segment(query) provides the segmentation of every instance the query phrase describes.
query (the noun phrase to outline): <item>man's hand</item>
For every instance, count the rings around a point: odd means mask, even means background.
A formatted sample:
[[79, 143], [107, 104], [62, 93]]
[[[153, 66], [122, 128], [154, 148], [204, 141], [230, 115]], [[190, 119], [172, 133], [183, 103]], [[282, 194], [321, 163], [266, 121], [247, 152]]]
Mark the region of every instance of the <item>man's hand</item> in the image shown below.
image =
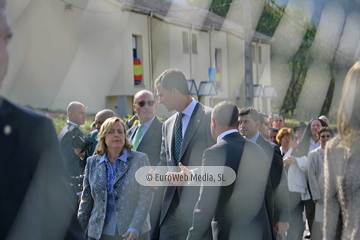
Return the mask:
[[129, 240], [133, 240], [137, 238], [135, 237], [137, 237], [135, 233], [131, 232], [126, 232], [123, 236], [122, 234], [123, 239]]
[[[179, 185], [183, 184], [191, 179], [191, 171], [180, 162], [179, 165], [181, 172], [167, 172], [166, 175], [171, 176], [172, 181], [170, 181], [174, 184]], [[177, 180], [178, 179], [180, 180]]]
[[75, 148], [77, 149], [74, 149], [76, 155], [83, 160], [85, 157], [85, 152], [81, 152], [81, 149], [79, 148]]
[[282, 234], [289, 229], [289, 223], [287, 222], [280, 222], [280, 221], [275, 224], [275, 229], [277, 233]]
[[292, 156], [287, 156], [283, 161], [284, 164], [289, 164], [296, 163], [296, 158], [295, 157], [291, 155]]
[[81, 201], [82, 194], [78, 194], [77, 197], [78, 195], [78, 205]]

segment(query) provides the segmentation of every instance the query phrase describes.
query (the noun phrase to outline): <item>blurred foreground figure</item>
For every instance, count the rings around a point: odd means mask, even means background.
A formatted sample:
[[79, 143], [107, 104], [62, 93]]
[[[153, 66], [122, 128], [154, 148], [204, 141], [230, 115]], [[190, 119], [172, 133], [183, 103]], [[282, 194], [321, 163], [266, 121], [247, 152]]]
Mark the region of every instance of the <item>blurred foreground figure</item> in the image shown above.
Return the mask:
[[311, 237], [314, 240], [322, 240], [323, 217], [323, 213], [324, 203], [323, 199], [324, 193], [324, 173], [323, 169], [324, 161], [324, 151], [326, 143], [329, 140], [333, 137], [333, 133], [329, 127], [324, 127], [319, 130], [318, 134], [321, 143], [320, 147], [310, 152], [308, 156], [307, 166], [308, 170], [308, 179], [313, 201], [316, 203], [315, 208], [315, 216], [313, 224], [313, 233]]
[[338, 124], [339, 135], [328, 142], [325, 151], [324, 167], [325, 183], [324, 214], [324, 239], [348, 239], [346, 240], [360, 239], [360, 234], [359, 230], [360, 222], [360, 174], [360, 150], [359, 146], [360, 142], [360, 138], [359, 134], [360, 128], [360, 62], [356, 62], [347, 74], [344, 83], [341, 101], [340, 101], [337, 124]]
[[[264, 199], [266, 187], [268, 180], [270, 164], [264, 151], [256, 144], [248, 140], [241, 136], [237, 129], [238, 121], [238, 111], [236, 106], [229, 102], [221, 102], [215, 106], [211, 116], [211, 133], [213, 137], [218, 143], [204, 151], [202, 163], [203, 166], [226, 166], [232, 168], [236, 174], [236, 180], [232, 185], [220, 187], [210, 186], [201, 186], [200, 195], [194, 209], [192, 224], [188, 234], [187, 239], [218, 239], [222, 240], [231, 239], [247, 239], [268, 240], [273, 239], [268, 218]], [[206, 234], [209, 226], [212, 221], [212, 226], [213, 238]]]
[[[76, 235], [77, 230], [75, 225], [67, 234], [67, 229], [71, 220], [71, 216], [76, 207], [76, 196], [71, 194], [68, 175], [62, 160], [55, 130], [51, 120], [45, 116], [24, 107], [19, 106], [5, 99], [0, 96], [0, 150], [1, 154], [0, 183], [0, 239], [32, 240], [64, 239], [66, 234], [66, 239], [82, 239], [82, 234]], [[7, 49], [7, 45], [12, 35], [5, 11], [5, 0], [0, 0], [0, 85], [6, 74], [9, 56]]]

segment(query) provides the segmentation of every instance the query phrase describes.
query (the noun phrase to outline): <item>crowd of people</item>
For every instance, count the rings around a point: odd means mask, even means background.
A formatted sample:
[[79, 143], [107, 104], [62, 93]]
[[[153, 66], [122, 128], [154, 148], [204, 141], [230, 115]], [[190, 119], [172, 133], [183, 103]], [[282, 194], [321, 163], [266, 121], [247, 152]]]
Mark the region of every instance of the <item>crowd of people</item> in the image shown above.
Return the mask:
[[[360, 90], [360, 61], [349, 70], [345, 79], [338, 115], [337, 134], [330, 128], [327, 116], [311, 119], [308, 124], [300, 121], [294, 129], [286, 127], [285, 118], [281, 115], [260, 113], [252, 107], [240, 107], [228, 101], [219, 102], [213, 109], [202, 104], [191, 97], [186, 78], [181, 71], [174, 69], [165, 70], [155, 81], [156, 97], [151, 91], [141, 90], [135, 94], [133, 104], [136, 115], [126, 122], [109, 109], [100, 110], [95, 117], [92, 131], [86, 134], [80, 128], [87, 118], [85, 105], [79, 102], [71, 102], [67, 109], [68, 121], [57, 137], [51, 120], [45, 116], [0, 97], [0, 135], [3, 165], [0, 169], [0, 239], [34, 239], [38, 240], [59, 239], [93, 240], [174, 239], [210, 239], [301, 240], [307, 223], [311, 239], [360, 239], [360, 176], [359, 138], [360, 126]], [[192, 184], [190, 180], [173, 180], [197, 174], [199, 167], [226, 166], [236, 174], [235, 182], [225, 186], [210, 186]], [[5, 0], [0, 0], [0, 84], [6, 74], [8, 60], [7, 43], [12, 36], [5, 12]], [[140, 184], [136, 179], [137, 170], [150, 166], [150, 177], [161, 167], [179, 169], [166, 174], [173, 177], [170, 185]], [[159, 102], [175, 113], [163, 123], [155, 114]]]

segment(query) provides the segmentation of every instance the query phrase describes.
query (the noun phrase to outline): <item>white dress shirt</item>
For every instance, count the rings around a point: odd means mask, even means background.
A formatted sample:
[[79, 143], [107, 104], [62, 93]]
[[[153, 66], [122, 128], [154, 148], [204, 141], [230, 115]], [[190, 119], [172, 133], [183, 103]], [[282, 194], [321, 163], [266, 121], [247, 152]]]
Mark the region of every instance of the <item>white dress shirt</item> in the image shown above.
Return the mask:
[[239, 132], [238, 131], [237, 129], [231, 129], [229, 130], [228, 130], [219, 135], [217, 139], [217, 143], [218, 143], [227, 135], [235, 132]]

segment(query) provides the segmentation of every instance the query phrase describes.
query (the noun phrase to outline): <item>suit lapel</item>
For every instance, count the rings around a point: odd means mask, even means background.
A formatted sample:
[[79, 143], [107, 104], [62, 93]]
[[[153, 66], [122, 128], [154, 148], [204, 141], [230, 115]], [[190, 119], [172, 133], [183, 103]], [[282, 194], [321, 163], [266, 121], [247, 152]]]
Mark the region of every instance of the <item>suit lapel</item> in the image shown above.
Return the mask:
[[[107, 189], [107, 174], [106, 163], [104, 162], [100, 163], [98, 169], [96, 169], [98, 177], [97, 178], [97, 179], [102, 187], [102, 189]], [[100, 161], [100, 157], [101, 159], [100, 155], [97, 160], [98, 161]]]
[[191, 117], [185, 133], [181, 148], [179, 159], [181, 159], [190, 142], [190, 141], [197, 130], [201, 124], [203, 120], [203, 112], [199, 103], [198, 102], [195, 108]]
[[256, 142], [259, 146], [262, 146], [263, 145], [263, 141], [261, 140], [263, 140], [261, 135], [260, 133]]
[[152, 134], [154, 133], [157, 126], [159, 120], [155, 117], [148, 130], [143, 137], [138, 147], [138, 149], [141, 149], [142, 145], [146, 144], [151, 138]]
[[132, 127], [128, 130], [127, 136], [130, 141], [131, 142], [132, 142], [132, 138], [133, 139], [136, 132], [139, 127], [139, 124], [136, 125]]
[[130, 155], [129, 155], [126, 163], [122, 161], [120, 161], [116, 174], [114, 182], [114, 184], [121, 179], [124, 175], [129, 169], [131, 165], [131, 161], [129, 160], [131, 160], [133, 156], [133, 152], [132, 151]]
[[172, 119], [170, 120], [169, 121], [168, 127], [169, 125], [169, 127], [167, 131], [168, 134], [166, 134], [167, 138], [167, 140], [169, 147], [169, 151], [170, 159], [171, 157], [173, 163], [175, 163], [173, 158], [172, 156], [173, 152], [172, 151], [173, 147], [172, 149], [173, 142], [174, 126], [176, 119], [177, 115], [175, 114], [174, 114]]

